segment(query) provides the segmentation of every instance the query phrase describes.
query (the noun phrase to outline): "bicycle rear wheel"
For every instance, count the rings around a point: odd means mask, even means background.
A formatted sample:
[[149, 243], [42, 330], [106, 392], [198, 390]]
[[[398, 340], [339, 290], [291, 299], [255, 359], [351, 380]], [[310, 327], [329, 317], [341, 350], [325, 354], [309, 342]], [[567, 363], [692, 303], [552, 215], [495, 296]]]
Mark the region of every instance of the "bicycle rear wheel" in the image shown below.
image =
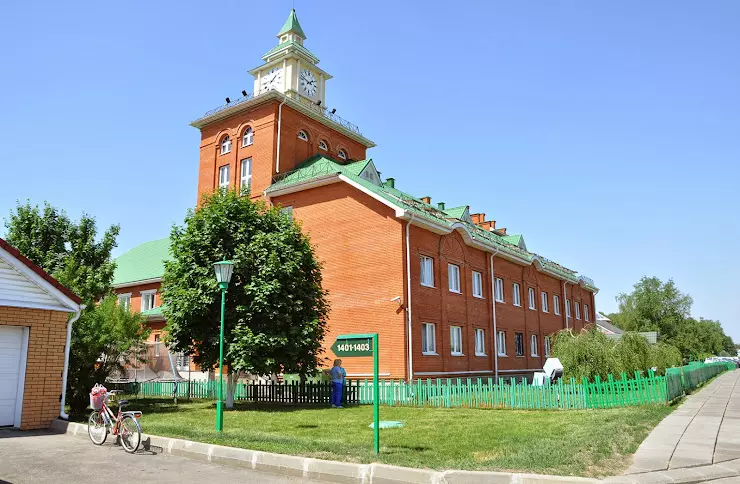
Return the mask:
[[126, 415], [122, 419], [119, 429], [120, 442], [125, 451], [129, 453], [135, 453], [141, 442], [141, 429], [137, 420], [130, 415]]
[[103, 418], [103, 417], [99, 411], [93, 411], [90, 415], [88, 421], [88, 433], [91, 440], [95, 445], [102, 445], [106, 441], [108, 433], [107, 427]]

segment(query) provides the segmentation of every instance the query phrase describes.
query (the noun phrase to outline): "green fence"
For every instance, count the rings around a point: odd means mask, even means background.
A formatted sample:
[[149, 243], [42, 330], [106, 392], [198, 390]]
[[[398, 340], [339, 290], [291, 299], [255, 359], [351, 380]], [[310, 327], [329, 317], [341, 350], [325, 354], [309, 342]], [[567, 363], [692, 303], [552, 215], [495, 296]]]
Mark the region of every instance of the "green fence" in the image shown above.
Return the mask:
[[[668, 369], [665, 376], [658, 376], [649, 371], [647, 376], [637, 373], [629, 376], [625, 373], [616, 378], [610, 375], [605, 381], [597, 377], [594, 381], [560, 380], [556, 383], [537, 386], [522, 381], [487, 378], [421, 379], [409, 383], [402, 380], [384, 380], [380, 382], [380, 401], [383, 405], [449, 408], [456, 407], [530, 409], [579, 409], [624, 407], [648, 404], [664, 404], [694, 389], [712, 377], [736, 366], [731, 363], [693, 363], [683, 367]], [[331, 389], [329, 382], [315, 382], [301, 383], [292, 381], [283, 383], [267, 382], [245, 382], [236, 384], [235, 400], [293, 405], [328, 405]], [[215, 399], [218, 391], [218, 381], [184, 381], [180, 382], [150, 382], [109, 385], [126, 393], [142, 396], [175, 397], [189, 399]], [[345, 387], [344, 401], [349, 404], [373, 404], [373, 386], [370, 380], [350, 380]]]

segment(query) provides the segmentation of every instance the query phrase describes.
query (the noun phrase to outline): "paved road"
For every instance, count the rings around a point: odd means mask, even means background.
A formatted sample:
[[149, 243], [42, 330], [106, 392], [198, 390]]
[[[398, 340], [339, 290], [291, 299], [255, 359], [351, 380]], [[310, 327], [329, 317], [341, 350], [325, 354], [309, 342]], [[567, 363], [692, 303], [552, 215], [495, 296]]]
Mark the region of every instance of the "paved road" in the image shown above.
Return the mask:
[[123, 482], [169, 484], [188, 482], [203, 483], [320, 484], [320, 481], [280, 476], [193, 460], [175, 456], [145, 452], [129, 455], [119, 447], [109, 443], [99, 447], [86, 440], [70, 436], [40, 432], [23, 432], [8, 430], [0, 430], [0, 484], [4, 481], [14, 484], [33, 483], [47, 483], [60, 484], [72, 482], [82, 484], [93, 484]]
[[740, 458], [740, 371], [731, 371], [720, 376], [700, 391], [686, 398], [685, 402], [658, 425], [641, 445], [635, 455], [633, 464], [627, 473], [635, 473], [702, 466], [716, 464]]

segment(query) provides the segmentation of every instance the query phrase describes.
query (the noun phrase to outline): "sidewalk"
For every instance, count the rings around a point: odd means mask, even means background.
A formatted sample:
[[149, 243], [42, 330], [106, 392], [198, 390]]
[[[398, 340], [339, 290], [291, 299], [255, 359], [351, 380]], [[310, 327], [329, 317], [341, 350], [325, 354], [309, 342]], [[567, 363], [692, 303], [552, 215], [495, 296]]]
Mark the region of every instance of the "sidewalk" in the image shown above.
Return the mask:
[[703, 389], [687, 397], [685, 402], [655, 428], [640, 446], [634, 457], [632, 465], [623, 476], [607, 479], [612, 483], [704, 482], [696, 478], [717, 479], [724, 477], [737, 477], [740, 470], [740, 371], [732, 371], [721, 375]]

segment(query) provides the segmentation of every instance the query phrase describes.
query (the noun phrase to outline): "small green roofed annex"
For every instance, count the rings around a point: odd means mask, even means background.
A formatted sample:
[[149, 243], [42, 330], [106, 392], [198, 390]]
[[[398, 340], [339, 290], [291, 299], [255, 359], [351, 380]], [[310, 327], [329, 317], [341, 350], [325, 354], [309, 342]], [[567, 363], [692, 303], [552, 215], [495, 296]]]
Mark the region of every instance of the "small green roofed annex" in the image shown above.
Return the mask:
[[535, 253], [528, 251], [521, 235], [508, 235], [485, 229], [473, 223], [469, 211], [469, 206], [446, 208], [441, 204], [436, 207], [395, 187], [395, 180], [390, 178], [382, 182], [372, 159], [351, 162], [344, 164], [323, 155], [316, 155], [300, 165], [297, 169], [278, 176], [274, 182], [264, 193], [268, 196], [274, 196], [291, 188], [295, 191], [302, 185], [316, 186], [324, 182], [328, 184], [332, 178], [337, 178], [367, 192], [396, 209], [397, 215], [408, 220], [412, 214], [415, 221], [424, 222], [436, 232], [447, 233], [461, 229], [472, 241], [498, 253], [503, 257], [528, 264], [534, 264], [538, 269], [574, 284], [579, 284], [595, 292], [599, 291], [591, 279]]

